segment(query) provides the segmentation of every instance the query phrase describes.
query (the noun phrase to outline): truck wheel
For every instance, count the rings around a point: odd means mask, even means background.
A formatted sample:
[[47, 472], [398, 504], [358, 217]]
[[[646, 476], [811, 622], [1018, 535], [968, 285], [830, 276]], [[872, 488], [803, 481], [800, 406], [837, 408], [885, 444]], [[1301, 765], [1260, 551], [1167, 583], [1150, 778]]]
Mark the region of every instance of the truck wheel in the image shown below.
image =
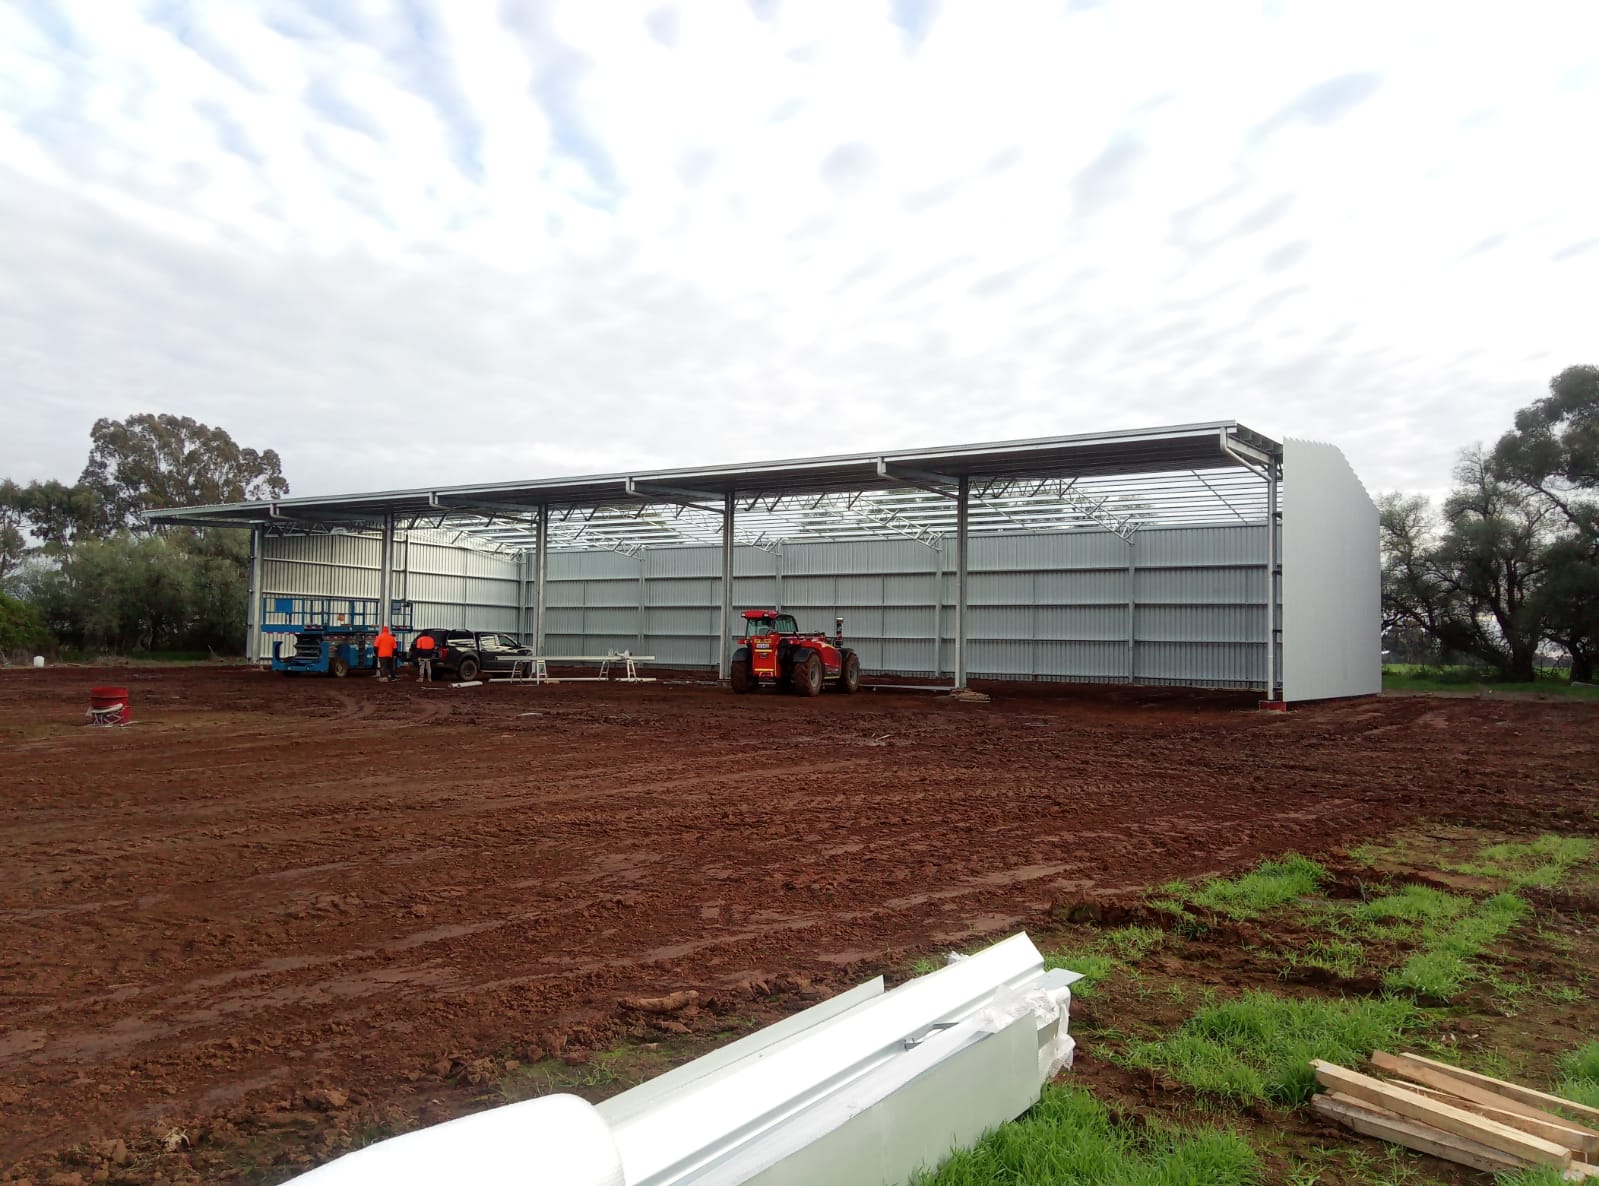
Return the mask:
[[858, 657], [853, 651], [845, 651], [842, 658], [840, 677], [837, 683], [837, 689], [840, 693], [849, 694], [857, 692], [860, 686], [860, 665]]
[[821, 692], [823, 684], [823, 675], [820, 661], [814, 653], [809, 653], [802, 659], [796, 659], [791, 676], [791, 685], [794, 691], [805, 696], [816, 696]]
[[329, 674], [337, 678], [344, 678], [349, 674], [350, 668], [349, 661], [342, 656], [334, 656], [329, 662]]
[[730, 685], [733, 692], [737, 694], [746, 694], [754, 690], [756, 683], [747, 662], [734, 661], [730, 669]]
[[480, 667], [478, 659], [471, 657], [461, 659], [457, 672], [459, 680], [466, 682], [474, 680], [479, 673]]

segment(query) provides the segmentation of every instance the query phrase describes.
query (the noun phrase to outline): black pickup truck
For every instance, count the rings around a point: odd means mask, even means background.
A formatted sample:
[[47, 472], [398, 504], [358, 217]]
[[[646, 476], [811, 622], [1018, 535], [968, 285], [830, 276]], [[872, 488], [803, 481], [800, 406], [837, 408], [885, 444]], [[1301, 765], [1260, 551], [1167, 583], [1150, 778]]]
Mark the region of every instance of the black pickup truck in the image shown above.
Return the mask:
[[425, 629], [413, 636], [408, 658], [414, 663], [420, 653], [416, 648], [416, 641], [425, 635], [433, 639], [434, 676], [452, 676], [465, 682], [485, 675], [509, 673], [517, 660], [531, 658], [534, 653], [531, 648], [519, 644], [513, 635], [501, 632], [478, 632], [462, 630]]

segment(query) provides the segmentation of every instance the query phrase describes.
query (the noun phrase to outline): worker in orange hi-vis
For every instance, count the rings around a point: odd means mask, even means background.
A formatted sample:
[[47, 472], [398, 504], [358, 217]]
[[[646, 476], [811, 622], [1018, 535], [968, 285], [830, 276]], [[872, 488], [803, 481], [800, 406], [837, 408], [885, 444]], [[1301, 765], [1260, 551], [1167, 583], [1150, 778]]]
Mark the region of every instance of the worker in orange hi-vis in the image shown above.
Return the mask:
[[378, 678], [390, 682], [395, 678], [394, 665], [394, 657], [398, 642], [388, 626], [384, 625], [374, 640], [374, 648], [378, 662]]

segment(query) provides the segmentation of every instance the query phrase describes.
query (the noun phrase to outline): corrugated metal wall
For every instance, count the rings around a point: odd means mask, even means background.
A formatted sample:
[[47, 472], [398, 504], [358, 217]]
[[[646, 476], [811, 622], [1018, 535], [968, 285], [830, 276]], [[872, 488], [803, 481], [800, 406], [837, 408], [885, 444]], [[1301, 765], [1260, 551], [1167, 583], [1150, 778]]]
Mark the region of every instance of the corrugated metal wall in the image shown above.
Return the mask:
[[[972, 677], [1021, 678], [1251, 687], [1263, 680], [1266, 583], [1264, 533], [1260, 525], [1141, 530], [1130, 545], [1107, 531], [973, 537], [969, 591], [968, 668]], [[803, 629], [829, 629], [839, 615], [866, 671], [931, 677], [951, 671], [953, 656], [953, 540], [940, 552], [912, 540], [788, 544], [776, 553], [740, 547], [735, 556], [734, 608], [777, 606], [795, 614]], [[545, 653], [592, 656], [617, 648], [654, 656], [661, 665], [716, 667], [720, 552], [712, 547], [646, 551], [638, 559], [607, 552], [560, 552], [549, 555]], [[415, 602], [415, 623], [518, 630], [517, 558], [438, 544], [397, 544], [395, 594]], [[377, 540], [330, 537], [268, 541], [262, 581], [267, 592], [377, 596]]]
[[[518, 560], [514, 557], [402, 534], [395, 542], [393, 597], [413, 601], [415, 624], [518, 631]], [[308, 595], [377, 598], [379, 593], [380, 540], [376, 537], [339, 535], [266, 539], [262, 553], [262, 593], [267, 596]], [[263, 637], [260, 657], [269, 657], [272, 637]]]

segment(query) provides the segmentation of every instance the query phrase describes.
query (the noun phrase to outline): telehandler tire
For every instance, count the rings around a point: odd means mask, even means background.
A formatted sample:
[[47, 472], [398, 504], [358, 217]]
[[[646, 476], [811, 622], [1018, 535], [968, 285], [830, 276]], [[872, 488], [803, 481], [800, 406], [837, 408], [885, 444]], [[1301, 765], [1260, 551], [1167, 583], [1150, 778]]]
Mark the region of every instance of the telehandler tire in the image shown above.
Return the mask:
[[840, 675], [836, 685], [839, 692], [843, 694], [851, 694], [857, 692], [860, 686], [860, 665], [858, 657], [853, 651], [845, 651], [842, 657]]
[[813, 653], [808, 653], [802, 658], [797, 658], [794, 662], [791, 679], [791, 686], [796, 693], [807, 696], [817, 696], [823, 689], [823, 673], [819, 658]]

